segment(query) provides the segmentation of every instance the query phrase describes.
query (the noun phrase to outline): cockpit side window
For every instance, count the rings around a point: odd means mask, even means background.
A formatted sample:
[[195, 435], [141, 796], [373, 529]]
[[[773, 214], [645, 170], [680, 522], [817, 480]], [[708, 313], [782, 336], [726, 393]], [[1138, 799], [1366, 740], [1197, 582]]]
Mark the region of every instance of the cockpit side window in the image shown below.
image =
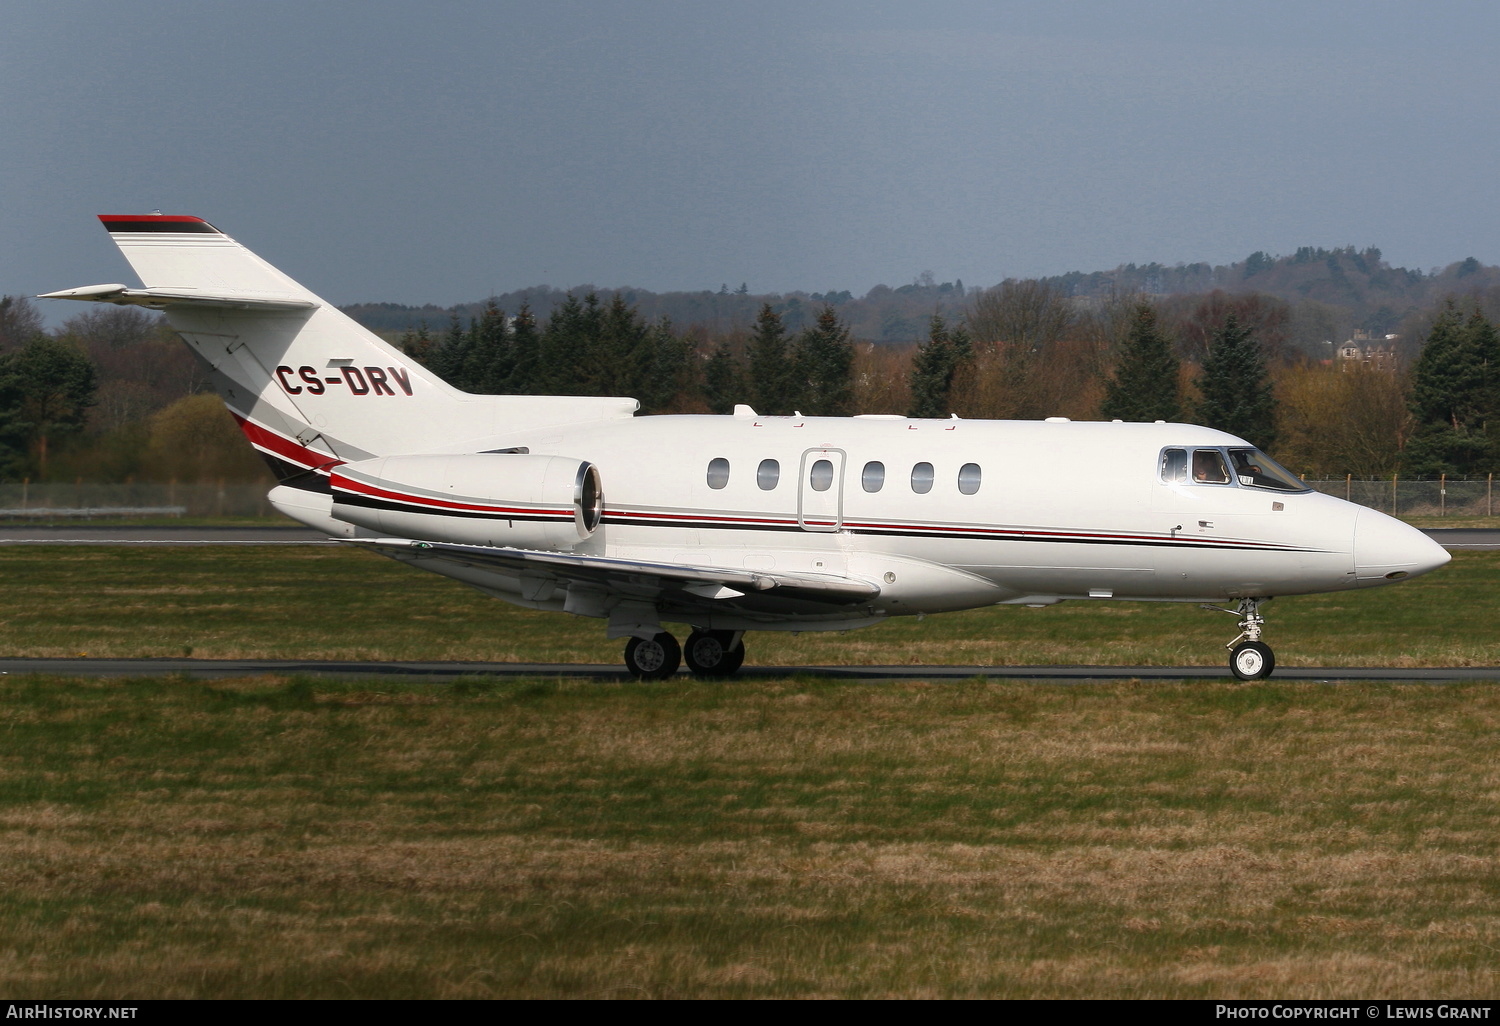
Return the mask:
[[1172, 484], [1183, 483], [1187, 482], [1187, 472], [1188, 462], [1186, 449], [1170, 448], [1163, 451], [1161, 463], [1161, 478], [1164, 483]]
[[1194, 449], [1192, 459], [1192, 478], [1194, 483], [1207, 484], [1230, 484], [1230, 479], [1223, 455], [1218, 449]]
[[1307, 485], [1262, 452], [1252, 448], [1231, 448], [1229, 453], [1236, 478], [1241, 485], [1284, 491], [1307, 491]]

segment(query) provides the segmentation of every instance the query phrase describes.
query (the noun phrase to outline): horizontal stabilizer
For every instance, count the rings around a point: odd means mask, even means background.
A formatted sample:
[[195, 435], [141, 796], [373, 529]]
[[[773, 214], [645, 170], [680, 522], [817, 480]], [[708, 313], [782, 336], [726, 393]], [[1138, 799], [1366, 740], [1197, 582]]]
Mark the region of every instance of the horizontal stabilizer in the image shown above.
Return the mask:
[[160, 310], [172, 306], [185, 305], [204, 308], [237, 309], [272, 311], [312, 310], [317, 304], [305, 299], [261, 293], [207, 292], [199, 289], [163, 287], [149, 288], [131, 288], [121, 284], [102, 284], [69, 289], [41, 295], [36, 298], [52, 298], [142, 306]]

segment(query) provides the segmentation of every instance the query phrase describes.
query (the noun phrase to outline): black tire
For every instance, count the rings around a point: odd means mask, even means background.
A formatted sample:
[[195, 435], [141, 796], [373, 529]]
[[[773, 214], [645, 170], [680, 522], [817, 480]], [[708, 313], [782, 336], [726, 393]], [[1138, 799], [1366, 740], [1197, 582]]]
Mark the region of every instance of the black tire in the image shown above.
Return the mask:
[[624, 658], [627, 669], [631, 675], [640, 680], [660, 680], [668, 678], [675, 674], [680, 666], [682, 653], [679, 644], [671, 633], [661, 632], [650, 639], [631, 637], [625, 647]]
[[1231, 652], [1230, 668], [1235, 677], [1241, 680], [1248, 681], [1264, 679], [1272, 673], [1275, 667], [1275, 658], [1272, 649], [1262, 642], [1245, 642], [1235, 647]]
[[730, 646], [735, 632], [727, 631], [694, 631], [688, 639], [684, 648], [684, 658], [691, 672], [696, 676], [704, 678], [719, 678], [731, 676], [742, 666], [745, 655], [743, 641]]

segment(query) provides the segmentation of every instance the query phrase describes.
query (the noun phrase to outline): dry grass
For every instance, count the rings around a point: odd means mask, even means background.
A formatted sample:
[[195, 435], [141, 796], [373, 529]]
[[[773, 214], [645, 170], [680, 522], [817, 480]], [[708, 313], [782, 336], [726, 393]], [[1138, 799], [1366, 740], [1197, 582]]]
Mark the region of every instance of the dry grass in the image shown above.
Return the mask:
[[[307, 548], [26, 548], [0, 549], [0, 651], [16, 656], [160, 657], [447, 660], [619, 663], [620, 643], [607, 641], [600, 621], [518, 609], [443, 578], [413, 570], [360, 550]], [[1010, 665], [1067, 664], [1221, 666], [1234, 620], [1182, 604], [1072, 602], [1040, 610], [1002, 607], [887, 623], [848, 635], [756, 633], [749, 637], [749, 662], [765, 665], [889, 664]], [[1459, 552], [1451, 565], [1417, 580], [1374, 590], [1278, 600], [1266, 607], [1271, 641], [1283, 666], [1500, 666], [1500, 626], [1491, 613], [1493, 584], [1500, 569], [1500, 552]]]
[[478, 681], [445, 688], [259, 680], [207, 686], [178, 681], [96, 682], [28, 679], [0, 682], [0, 872], [0, 991], [20, 997], [688, 997], [1495, 997], [1500, 990], [1500, 693], [1491, 687], [1220, 685], [1041, 687], [1000, 684], [870, 687], [816, 683], [633, 686]]

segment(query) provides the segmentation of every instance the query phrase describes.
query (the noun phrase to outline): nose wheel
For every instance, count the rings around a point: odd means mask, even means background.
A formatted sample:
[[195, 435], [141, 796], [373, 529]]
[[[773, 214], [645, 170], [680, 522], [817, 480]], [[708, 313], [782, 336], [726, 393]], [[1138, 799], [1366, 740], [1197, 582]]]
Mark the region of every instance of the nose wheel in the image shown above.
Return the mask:
[[1231, 650], [1230, 668], [1236, 678], [1247, 681], [1264, 679], [1274, 670], [1275, 660], [1273, 650], [1263, 642], [1246, 642], [1237, 645]]
[[1241, 617], [1240, 623], [1241, 633], [1226, 646], [1231, 652], [1229, 667], [1236, 678], [1246, 681], [1265, 679], [1275, 669], [1275, 656], [1271, 647], [1260, 640], [1264, 625], [1264, 619], [1259, 613], [1261, 599], [1247, 598], [1240, 600], [1235, 611], [1225, 610]]

